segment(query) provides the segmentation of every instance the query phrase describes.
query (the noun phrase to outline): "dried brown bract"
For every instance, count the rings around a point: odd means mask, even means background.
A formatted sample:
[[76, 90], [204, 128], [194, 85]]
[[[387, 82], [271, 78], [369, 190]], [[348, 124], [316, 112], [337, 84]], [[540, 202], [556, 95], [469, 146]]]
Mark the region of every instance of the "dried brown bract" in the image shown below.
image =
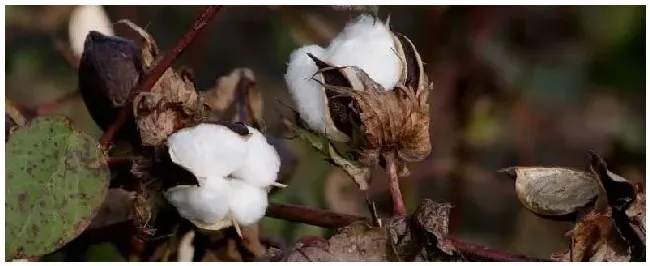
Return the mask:
[[427, 102], [429, 91], [432, 87], [424, 73], [422, 61], [414, 46], [410, 40], [401, 34], [395, 34], [396, 52], [402, 63], [401, 68], [402, 72], [397, 86], [388, 90], [370, 78], [362, 69], [355, 67], [335, 67], [310, 54], [323, 77], [321, 83], [325, 89], [327, 98], [327, 106], [332, 120], [337, 129], [352, 139], [352, 146], [357, 148], [358, 161], [367, 166], [373, 166], [379, 163], [379, 157], [386, 153], [395, 153], [402, 161], [418, 161], [423, 159], [431, 152], [431, 146], [429, 138], [429, 106]]
[[[133, 101], [134, 113], [144, 146], [156, 146], [164, 143], [168, 136], [178, 130], [192, 124], [203, 116], [203, 110], [201, 102], [193, 83], [189, 78], [185, 78], [173, 69], [169, 68], [156, 83], [149, 92], [142, 92], [135, 96]], [[142, 57], [142, 64], [146, 73], [154, 66], [156, 61], [160, 60], [159, 51], [154, 39], [144, 30], [138, 26], [127, 20], [122, 20], [118, 22], [125, 24], [135, 31], [143, 38]]]

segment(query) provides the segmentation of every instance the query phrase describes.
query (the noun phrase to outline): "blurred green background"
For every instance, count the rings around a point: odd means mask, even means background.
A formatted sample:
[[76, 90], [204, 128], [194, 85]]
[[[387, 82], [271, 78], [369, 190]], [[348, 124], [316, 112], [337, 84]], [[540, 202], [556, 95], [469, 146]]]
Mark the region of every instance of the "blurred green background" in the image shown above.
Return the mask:
[[[604, 157], [613, 171], [633, 181], [645, 182], [645, 7], [625, 6], [547, 6], [513, 7], [381, 6], [378, 11], [382, 18], [391, 17], [391, 28], [410, 37], [421, 53], [434, 88], [430, 96], [432, 153], [427, 160], [411, 165], [412, 175], [402, 181], [401, 186], [410, 211], [423, 197], [452, 203], [451, 236], [497, 248], [533, 256], [547, 257], [568, 247], [568, 239], [564, 235], [572, 224], [543, 220], [524, 210], [516, 198], [512, 180], [497, 173], [497, 169], [517, 165], [560, 166], [586, 168], [588, 150], [594, 150]], [[313, 43], [324, 45], [356, 14], [324, 7], [227, 6], [219, 13], [206, 30], [174, 65], [193, 67], [199, 90], [212, 88], [216, 79], [238, 67], [249, 67], [254, 70], [265, 102], [264, 113], [269, 135], [281, 139], [284, 130], [279, 119], [282, 108], [275, 98], [292, 105], [283, 77], [289, 55], [294, 48]], [[69, 116], [82, 129], [97, 136], [101, 134], [88, 114], [77, 91], [76, 72], [66, 60], [61, 44], [67, 44], [69, 19], [73, 6], [7, 6], [6, 11], [6, 98], [35, 110], [44, 104], [68, 98], [52, 112]], [[332, 167], [305, 143], [298, 140], [280, 141], [299, 160], [288, 188], [272, 196], [273, 201], [330, 209], [351, 214], [367, 215], [362, 198], [353, 182], [339, 170]], [[192, 23], [200, 8], [192, 6], [106, 6], [105, 10], [113, 22], [126, 18], [147, 28], [162, 49], [169, 49]], [[289, 247], [302, 235], [328, 235], [333, 232], [310, 226], [263, 218], [262, 235], [284, 239]], [[389, 214], [391, 206], [384, 174], [376, 170], [371, 190], [382, 213]], [[132, 38], [136, 36], [123, 26], [115, 26], [116, 34]]]

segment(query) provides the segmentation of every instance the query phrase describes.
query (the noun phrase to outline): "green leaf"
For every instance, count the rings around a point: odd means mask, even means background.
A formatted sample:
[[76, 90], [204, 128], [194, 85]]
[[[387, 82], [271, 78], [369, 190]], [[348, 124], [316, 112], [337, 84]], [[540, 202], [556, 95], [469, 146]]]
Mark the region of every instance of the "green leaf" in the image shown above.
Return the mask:
[[10, 140], [6, 143], [5, 156], [6, 170], [5, 193], [5, 239], [6, 243], [5, 250], [7, 258], [34, 258], [53, 252], [78, 236], [89, 224], [102, 203], [108, 190], [110, 176], [105, 156], [98, 142], [86, 133], [75, 131], [69, 121], [62, 117], [41, 117], [33, 120], [14, 132]]

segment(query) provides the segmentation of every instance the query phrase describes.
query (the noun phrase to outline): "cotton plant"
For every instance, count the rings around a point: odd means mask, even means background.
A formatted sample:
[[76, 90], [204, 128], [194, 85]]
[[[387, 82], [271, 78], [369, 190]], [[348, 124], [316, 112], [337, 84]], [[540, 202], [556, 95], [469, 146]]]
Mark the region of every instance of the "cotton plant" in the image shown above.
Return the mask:
[[190, 221], [201, 229], [216, 230], [232, 226], [241, 234], [239, 226], [245, 226], [257, 223], [264, 216], [268, 203], [268, 191], [271, 186], [285, 186], [276, 182], [280, 168], [280, 159], [276, 150], [257, 129], [238, 123], [231, 125], [223, 125], [204, 123], [192, 127], [183, 129], [170, 135], [167, 141], [168, 151], [172, 162], [193, 173], [199, 185], [181, 185], [168, 189], [165, 194], [169, 202], [177, 209], [180, 216]]
[[[362, 190], [369, 189], [370, 169], [379, 164], [385, 167], [391, 180], [409, 173], [405, 163], [423, 160], [430, 152], [428, 94], [432, 86], [428, 81], [420, 56], [412, 42], [404, 35], [391, 31], [388, 21], [384, 23], [369, 15], [361, 15], [348, 23], [326, 48], [315, 45], [308, 45], [297, 49], [290, 56], [285, 79], [291, 95], [296, 104], [298, 114], [310, 131], [326, 137], [330, 143], [329, 147], [314, 145], [329, 155], [334, 163], [340, 166], [352, 176]], [[343, 156], [332, 147], [333, 142], [346, 143], [352, 150], [351, 156]], [[388, 183], [396, 187], [396, 179]]]

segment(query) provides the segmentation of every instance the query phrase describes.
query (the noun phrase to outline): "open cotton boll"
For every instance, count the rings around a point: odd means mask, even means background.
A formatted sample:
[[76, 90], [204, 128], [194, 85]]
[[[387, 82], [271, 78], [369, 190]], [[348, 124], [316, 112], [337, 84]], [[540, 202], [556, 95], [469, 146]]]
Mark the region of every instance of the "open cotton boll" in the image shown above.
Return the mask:
[[268, 203], [268, 196], [265, 190], [256, 187], [246, 183], [244, 181], [237, 179], [232, 179], [227, 181], [230, 183], [231, 195], [228, 203], [230, 214], [239, 224], [244, 226], [256, 223], [264, 216]]
[[309, 45], [296, 50], [291, 54], [285, 77], [286, 82], [293, 99], [297, 104], [297, 108], [302, 118], [310, 128], [324, 134], [326, 130], [325, 119], [325, 95], [319, 83], [311, 79], [318, 70], [318, 69], [311, 58], [306, 54], [310, 53], [317, 57], [324, 59], [325, 55], [325, 50], [317, 45]]
[[263, 134], [254, 128], [248, 127], [249, 132], [252, 134], [247, 141], [249, 149], [248, 156], [243, 167], [233, 173], [232, 176], [259, 188], [265, 188], [269, 186], [277, 180], [279, 169], [280, 171], [280, 158], [274, 147], [269, 144]]
[[77, 58], [81, 58], [84, 48], [84, 44], [86, 37], [90, 31], [97, 31], [109, 36], [113, 36], [114, 32], [111, 21], [102, 6], [90, 5], [76, 6], [71, 14], [68, 27], [69, 41], [73, 52]]
[[341, 33], [334, 38], [327, 49], [327, 57], [324, 59], [334, 66], [355, 66], [364, 70], [373, 80], [382, 85], [385, 89], [390, 90], [397, 84], [401, 72], [399, 59], [396, 53], [394, 41], [392, 33], [388, 27], [379, 21], [376, 21], [372, 16], [363, 14], [355, 20], [348, 23]]
[[174, 187], [166, 191], [165, 195], [170, 204], [176, 207], [180, 216], [193, 222], [199, 222], [205, 224], [210, 224], [218, 222], [224, 219], [228, 212], [228, 203], [232, 192], [228, 181], [221, 177], [208, 177], [203, 185], [199, 186], [191, 186], [185, 185]]
[[248, 147], [245, 138], [234, 132], [227, 127], [222, 125], [208, 124], [203, 123], [191, 128], [186, 128], [170, 135], [168, 139], [169, 153], [171, 160], [194, 174], [201, 184], [201, 180], [207, 177], [220, 176], [220, 177], [227, 176], [244, 165], [248, 155]]

